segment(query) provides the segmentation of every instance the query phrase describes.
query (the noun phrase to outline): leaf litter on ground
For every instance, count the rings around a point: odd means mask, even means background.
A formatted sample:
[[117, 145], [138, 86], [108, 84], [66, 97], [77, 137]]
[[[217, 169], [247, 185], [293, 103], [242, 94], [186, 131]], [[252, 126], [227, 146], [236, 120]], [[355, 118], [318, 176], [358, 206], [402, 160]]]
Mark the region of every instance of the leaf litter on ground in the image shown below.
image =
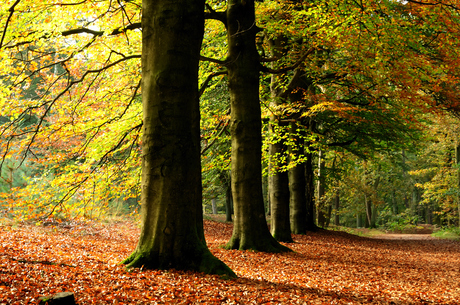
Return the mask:
[[134, 250], [139, 234], [138, 226], [131, 222], [117, 222], [109, 224], [90, 222], [62, 226], [0, 225], [0, 304], [36, 304], [39, 297], [66, 291], [74, 292], [77, 304], [460, 304], [460, 242], [445, 240], [398, 240], [372, 239], [335, 231], [321, 231], [304, 235], [293, 235], [294, 243], [285, 244], [295, 252], [278, 254], [249, 251], [227, 250], [220, 248], [231, 238], [232, 224], [205, 220], [205, 233], [208, 245], [212, 253], [227, 264], [238, 275], [239, 279], [227, 280], [214, 275], [172, 270], [128, 270], [119, 263]]

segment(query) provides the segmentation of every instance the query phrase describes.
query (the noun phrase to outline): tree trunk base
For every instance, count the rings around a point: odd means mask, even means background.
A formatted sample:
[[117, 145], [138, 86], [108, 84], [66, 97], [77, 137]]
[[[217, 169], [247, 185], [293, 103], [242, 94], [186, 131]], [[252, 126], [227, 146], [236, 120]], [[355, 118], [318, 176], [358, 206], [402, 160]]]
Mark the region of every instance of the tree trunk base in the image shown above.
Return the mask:
[[270, 235], [270, 238], [266, 239], [267, 240], [250, 241], [246, 239], [238, 237], [232, 237], [230, 240], [223, 248], [229, 250], [250, 250], [262, 252], [274, 253], [289, 252], [293, 251], [287, 247], [280, 244]]
[[316, 232], [320, 230], [321, 228], [314, 224], [310, 225], [307, 225], [306, 231], [309, 232]]
[[293, 243], [293, 240], [291, 234], [278, 234], [274, 233], [273, 236], [278, 242]]
[[168, 269], [187, 270], [205, 273], [206, 274], [214, 274], [222, 276], [224, 278], [237, 278], [237, 275], [224, 263], [215, 257], [206, 249], [194, 255], [190, 255], [189, 258], [193, 256], [193, 261], [188, 260], [186, 264], [175, 263], [173, 257], [168, 260], [164, 260], [154, 259], [152, 255], [139, 251], [134, 252], [126, 259], [122, 263], [128, 268], [160, 269], [164, 270]]

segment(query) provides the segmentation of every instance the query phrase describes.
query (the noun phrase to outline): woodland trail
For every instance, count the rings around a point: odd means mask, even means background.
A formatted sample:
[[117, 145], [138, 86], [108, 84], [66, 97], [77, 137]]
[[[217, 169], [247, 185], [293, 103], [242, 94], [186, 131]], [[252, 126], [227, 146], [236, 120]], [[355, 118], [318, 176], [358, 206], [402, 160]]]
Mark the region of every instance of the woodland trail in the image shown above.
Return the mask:
[[378, 239], [397, 240], [435, 240], [439, 239], [430, 235], [432, 234], [384, 234], [380, 235], [376, 235], [371, 238]]
[[335, 231], [322, 231], [305, 235], [293, 235], [295, 243], [285, 244], [295, 252], [275, 254], [247, 251], [225, 250], [220, 248], [231, 236], [232, 224], [210, 221], [205, 221], [205, 235], [211, 252], [231, 267], [240, 278], [233, 280], [227, 280], [211, 275], [180, 271], [142, 270], [136, 269], [128, 271], [118, 263], [128, 256], [135, 247], [139, 233], [139, 227], [131, 222], [119, 222], [107, 224], [93, 222], [46, 226], [18, 225], [0, 225], [0, 304], [36, 304], [38, 297], [62, 291], [74, 292], [78, 305], [89, 304], [460, 304], [460, 242], [434, 239], [426, 240], [395, 240], [366, 238]]

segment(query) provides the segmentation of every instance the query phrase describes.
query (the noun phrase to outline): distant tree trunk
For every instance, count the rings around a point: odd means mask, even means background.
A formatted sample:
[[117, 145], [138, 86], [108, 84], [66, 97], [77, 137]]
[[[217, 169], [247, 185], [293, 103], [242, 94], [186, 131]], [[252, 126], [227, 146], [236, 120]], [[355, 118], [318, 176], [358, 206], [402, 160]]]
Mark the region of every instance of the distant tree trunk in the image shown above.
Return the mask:
[[426, 208], [426, 223], [432, 225], [433, 223], [432, 215], [430, 206], [428, 205]]
[[372, 204], [372, 218], [371, 225], [373, 228], [377, 227], [378, 210], [375, 204]]
[[307, 203], [306, 205], [307, 209], [306, 218], [306, 227], [307, 231], [316, 231], [318, 228], [315, 223], [315, 194], [314, 179], [313, 156], [312, 152], [307, 152], [307, 159], [305, 165], [305, 185], [306, 199]]
[[218, 214], [217, 207], [216, 198], [212, 198], [211, 200], [212, 210], [212, 214]]
[[[407, 180], [407, 176], [406, 161], [406, 155], [404, 150], [402, 150], [401, 155], [402, 174], [402, 180], [405, 181]], [[410, 208], [410, 198], [409, 198], [407, 193], [404, 193], [403, 198], [404, 207], [407, 209]]]
[[[270, 117], [269, 129], [270, 135], [273, 139], [269, 145], [269, 194], [271, 210], [270, 227], [271, 233], [276, 240], [286, 242], [292, 242], [289, 213], [289, 188], [288, 171], [282, 171], [282, 166], [288, 165], [285, 159], [287, 147], [284, 143], [283, 137], [286, 132], [283, 128], [280, 118], [275, 112]], [[271, 89], [271, 100], [270, 105], [275, 108], [283, 103], [280, 92], [284, 92], [280, 77], [273, 74], [271, 77], [270, 91]], [[285, 40], [280, 36], [270, 41], [271, 57], [281, 57], [283, 53], [283, 49], [285, 44]], [[276, 68], [273, 64], [271, 68]]]
[[325, 162], [323, 156], [322, 151], [319, 152], [318, 169], [317, 194], [318, 194], [317, 215], [318, 226], [322, 227], [326, 227], [327, 219], [327, 215], [325, 198], [323, 198], [325, 194], [325, 171], [324, 173]]
[[332, 214], [332, 203], [329, 203], [327, 206], [326, 216], [325, 227], [326, 229], [330, 224], [330, 222]]
[[[271, 209], [271, 220], [270, 225], [271, 233], [276, 240], [286, 242], [292, 242], [289, 218], [289, 189], [288, 172], [284, 171], [280, 171], [277, 165], [280, 165], [278, 160], [270, 160], [271, 168], [269, 175], [269, 189]], [[277, 155], [285, 154], [285, 146], [281, 143], [276, 143], [274, 144], [270, 144], [269, 153], [272, 159], [277, 157]]]
[[[305, 234], [307, 230], [307, 204], [306, 191], [305, 168], [305, 162], [298, 163], [288, 171], [289, 181], [290, 205], [290, 224], [292, 233], [297, 234]], [[304, 144], [302, 139], [299, 137], [295, 137], [294, 143], [298, 143], [296, 147], [289, 147], [289, 154], [295, 159], [299, 157]], [[295, 135], [297, 127], [296, 123], [291, 123], [291, 128], [290, 133]]]
[[204, 0], [144, 0], [142, 22], [143, 29], [142, 64], [142, 83], [143, 121], [142, 158], [141, 232], [137, 246], [132, 255], [123, 262], [130, 267], [191, 270], [209, 273], [235, 275], [226, 265], [211, 254], [206, 245], [203, 230], [201, 173], [200, 156], [200, 124], [198, 94], [198, 69], [199, 55], [204, 29]]
[[233, 207], [233, 201], [231, 187], [231, 180], [229, 180], [226, 184], [226, 199], [225, 203], [226, 211], [226, 220], [227, 222], [231, 222], [232, 221]]
[[334, 224], [335, 226], [339, 226], [340, 224], [339, 210], [340, 206], [340, 195], [339, 190], [337, 190], [334, 199], [334, 207], [335, 211], [334, 220]]
[[403, 203], [404, 201], [404, 205], [406, 209], [410, 208], [410, 199], [406, 193], [404, 196]]
[[270, 180], [270, 185], [271, 219], [271, 233], [276, 240], [286, 242], [291, 242], [293, 241], [291, 236], [289, 212], [289, 189], [288, 172], [281, 172], [273, 175]]
[[[460, 192], [460, 144], [457, 144], [455, 148], [456, 161], [457, 169], [457, 192], [459, 192]], [[460, 194], [458, 193], [457, 194], [457, 205], [459, 221], [458, 224], [460, 228]]]
[[234, 204], [234, 223], [232, 236], [225, 248], [230, 249], [250, 249], [269, 252], [290, 251], [287, 247], [281, 245], [271, 235], [266, 222], [262, 188], [261, 151], [262, 147], [261, 128], [261, 113], [259, 101], [259, 56], [255, 42], [255, 37], [259, 29], [256, 25], [254, 0], [228, 0], [227, 16], [228, 68], [228, 84], [230, 96], [231, 110], [232, 164], [232, 189]]
[[9, 188], [11, 191], [14, 185], [13, 183], [14, 181], [14, 176], [13, 174], [14, 170], [14, 166], [7, 166], [7, 167], [9, 170], [9, 176], [8, 181], [7, 181], [9, 185]]
[[370, 197], [366, 193], [364, 197], [365, 199], [365, 206], [366, 216], [365, 227], [368, 228], [372, 226], [372, 201]]
[[270, 208], [271, 210], [270, 203], [270, 195], [268, 189], [268, 178], [267, 176], [263, 176], [262, 179], [262, 189], [264, 201], [264, 207], [266, 215], [271, 215], [271, 213]]
[[380, 166], [378, 172], [373, 172], [368, 164], [366, 160], [363, 165], [365, 169], [364, 174], [364, 182], [366, 186], [366, 189], [364, 193], [365, 215], [365, 227], [367, 228], [371, 227], [375, 227], [375, 222], [376, 218], [374, 214], [373, 200], [373, 196], [377, 196], [379, 184], [381, 178], [379, 174]]

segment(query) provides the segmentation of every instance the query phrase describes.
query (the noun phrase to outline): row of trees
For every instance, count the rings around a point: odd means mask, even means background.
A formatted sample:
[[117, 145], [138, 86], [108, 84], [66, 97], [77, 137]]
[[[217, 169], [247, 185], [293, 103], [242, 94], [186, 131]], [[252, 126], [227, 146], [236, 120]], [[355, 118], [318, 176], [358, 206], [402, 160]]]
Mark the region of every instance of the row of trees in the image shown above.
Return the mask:
[[[125, 262], [131, 266], [189, 269], [234, 276], [231, 270], [213, 256], [206, 247], [203, 231], [201, 159], [207, 180], [218, 180], [230, 185], [234, 211], [234, 231], [226, 248], [265, 251], [289, 251], [277, 241], [291, 241], [291, 232], [302, 233], [316, 228], [315, 218], [321, 226], [327, 223], [332, 210], [323, 198], [332, 177], [340, 181], [341, 160], [351, 153], [365, 160], [357, 176], [365, 177], [366, 218], [371, 224], [374, 198], [383, 178], [371, 176], [374, 156], [404, 150], [419, 139], [428, 113], [435, 115], [458, 110], [457, 70], [458, 16], [456, 3], [407, 1], [403, 3], [395, 1], [266, 1], [261, 3], [245, 0], [211, 1], [96, 1], [31, 3], [27, 0], [5, 1], [1, 8], [3, 30], [0, 44], [2, 69], [1, 106], [7, 119], [1, 126], [3, 164], [14, 157], [21, 165], [34, 160], [37, 176], [28, 186], [6, 196], [11, 204], [23, 203], [25, 207], [41, 216], [67, 209], [72, 199], [93, 198], [82, 202], [84, 208], [97, 201], [108, 202], [117, 197], [127, 198], [141, 192], [142, 228], [138, 247]], [[265, 216], [262, 168], [264, 163], [268, 169], [271, 226], [269, 231]], [[314, 196], [315, 178], [320, 187], [316, 206]], [[263, 158], [264, 142], [267, 146], [267, 157]]]

